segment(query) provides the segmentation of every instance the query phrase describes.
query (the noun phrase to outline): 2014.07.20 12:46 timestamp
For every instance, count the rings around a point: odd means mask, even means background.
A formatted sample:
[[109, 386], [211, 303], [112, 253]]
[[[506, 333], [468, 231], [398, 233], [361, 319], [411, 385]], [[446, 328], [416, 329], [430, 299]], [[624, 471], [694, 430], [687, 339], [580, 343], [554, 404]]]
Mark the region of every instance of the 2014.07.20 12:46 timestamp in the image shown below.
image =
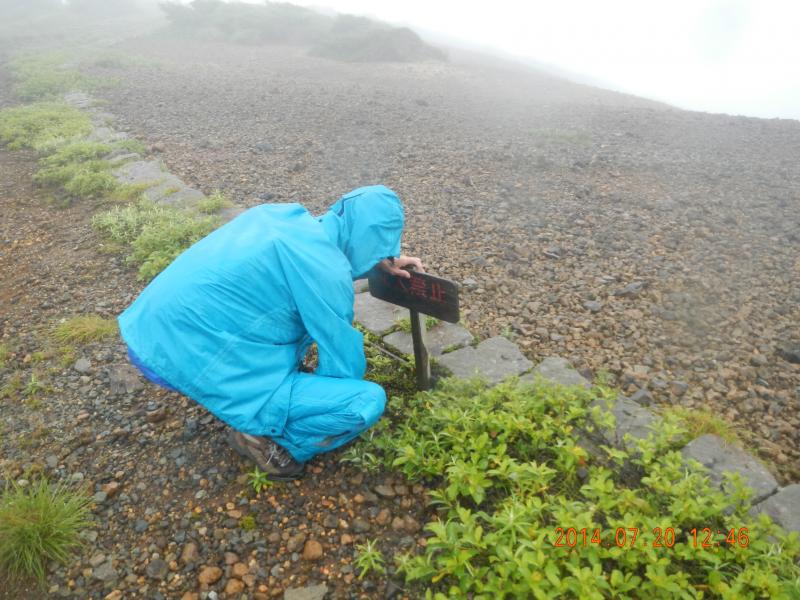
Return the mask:
[[[651, 533], [636, 527], [619, 528], [603, 533], [600, 528], [591, 529], [585, 528], [566, 528], [558, 527], [555, 531], [554, 546], [567, 548], [586, 547], [591, 545], [626, 548], [643, 547], [660, 547], [671, 548], [680, 540], [673, 527], [653, 528]], [[708, 549], [723, 547], [748, 547], [749, 543], [748, 527], [725, 529], [707, 528], [691, 528], [684, 539], [695, 548]]]

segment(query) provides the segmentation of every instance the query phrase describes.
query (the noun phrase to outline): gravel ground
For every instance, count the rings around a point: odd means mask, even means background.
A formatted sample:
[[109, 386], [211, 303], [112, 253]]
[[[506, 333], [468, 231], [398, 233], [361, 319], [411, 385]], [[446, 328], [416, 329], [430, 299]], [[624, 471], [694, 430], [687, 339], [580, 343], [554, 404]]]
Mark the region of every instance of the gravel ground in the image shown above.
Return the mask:
[[153, 146], [179, 175], [207, 191], [220, 188], [241, 204], [299, 201], [319, 211], [345, 191], [362, 184], [382, 182], [395, 188], [407, 204], [406, 252], [422, 256], [432, 271], [463, 283], [464, 322], [481, 337], [506, 332], [535, 360], [556, 354], [593, 373], [606, 369], [629, 394], [643, 387], [659, 403], [707, 409], [735, 424], [761, 456], [774, 464], [784, 482], [800, 480], [800, 367], [779, 356], [780, 347], [800, 343], [800, 259], [800, 195], [800, 123], [681, 111], [658, 103], [566, 82], [508, 64], [455, 53], [449, 63], [383, 65], [345, 64], [307, 57], [297, 49], [190, 43], [148, 37], [119, 45], [122, 50], [150, 61], [122, 73], [123, 85], [103, 93], [123, 127]]
[[[516, 340], [532, 360], [560, 354], [587, 371], [608, 370], [629, 393], [646, 386], [657, 402], [707, 408], [737, 424], [784, 481], [800, 480], [800, 367], [777, 354], [781, 345], [798, 343], [798, 232], [800, 123], [699, 114], [564, 82], [508, 65], [459, 56], [449, 63], [374, 66], [341, 64], [310, 58], [293, 49], [175, 43], [152, 36], [118, 46], [145, 61], [106, 73], [122, 77], [120, 86], [99, 92], [118, 119], [115, 126], [144, 140], [180, 177], [208, 192], [219, 187], [239, 203], [301, 201], [318, 212], [344, 192], [361, 184], [382, 182], [395, 188], [407, 204], [406, 252], [421, 255], [434, 272], [462, 282], [465, 325], [483, 337], [503, 332]], [[0, 471], [17, 478], [28, 468], [71, 478], [94, 495], [96, 526], [78, 560], [54, 571], [48, 596], [76, 598], [176, 598], [217, 597], [280, 597], [286, 588], [326, 582], [333, 598], [417, 597], [398, 588], [391, 576], [355, 578], [352, 545], [375, 538], [390, 564], [393, 552], [425, 545], [420, 525], [427, 520], [426, 491], [386, 474], [365, 475], [331, 455], [314, 461], [303, 483], [277, 486], [256, 497], [245, 482], [246, 465], [225, 444], [222, 425], [190, 401], [131, 378], [119, 340], [79, 346], [66, 360], [49, 339], [57, 320], [84, 312], [116, 317], [142, 287], [120, 256], [107, 252], [88, 224], [96, 205], [54, 208], [32, 184], [33, 155], [0, 151], [0, 338], [13, 352], [0, 372], [3, 386], [15, 375], [27, 386], [33, 374], [41, 385], [37, 400], [0, 401]], [[32, 592], [4, 589], [0, 598], [30, 598]], [[7, 80], [0, 79], [0, 105], [9, 104]]]

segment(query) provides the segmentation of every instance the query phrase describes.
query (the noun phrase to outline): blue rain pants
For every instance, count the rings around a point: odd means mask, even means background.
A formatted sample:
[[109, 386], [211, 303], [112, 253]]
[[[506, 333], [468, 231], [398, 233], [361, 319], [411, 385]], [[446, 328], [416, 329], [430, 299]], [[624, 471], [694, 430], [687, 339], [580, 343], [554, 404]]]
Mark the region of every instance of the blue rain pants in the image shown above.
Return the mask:
[[[288, 450], [297, 461], [304, 462], [319, 453], [333, 450], [349, 442], [376, 423], [384, 411], [386, 400], [385, 392], [381, 386], [368, 381], [318, 376], [309, 373], [297, 372], [282, 384], [288, 389], [282, 391], [290, 396], [289, 410], [286, 425], [282, 434], [271, 438]], [[130, 360], [148, 380], [171, 391], [178, 391], [141, 362], [134, 352], [129, 348], [128, 353]]]

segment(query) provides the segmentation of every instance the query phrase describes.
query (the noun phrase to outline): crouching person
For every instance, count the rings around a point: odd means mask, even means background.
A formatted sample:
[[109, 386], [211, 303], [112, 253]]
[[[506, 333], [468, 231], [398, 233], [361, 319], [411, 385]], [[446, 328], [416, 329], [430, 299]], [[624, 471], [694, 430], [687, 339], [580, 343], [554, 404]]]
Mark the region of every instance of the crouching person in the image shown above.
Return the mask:
[[[377, 266], [405, 278], [404, 265], [423, 269], [419, 258], [399, 256], [404, 221], [402, 204], [395, 193], [383, 186], [368, 186], [345, 195], [317, 219], [299, 204], [265, 204], [251, 208], [193, 245], [155, 278], [117, 320], [131, 360], [149, 380], [191, 397], [230, 426], [229, 444], [276, 480], [300, 477], [304, 463], [319, 453], [339, 448], [373, 425], [383, 413], [386, 397], [381, 386], [363, 380], [366, 364], [361, 333], [353, 327], [353, 281]], [[319, 362], [314, 374], [298, 370], [312, 341], [317, 343]]]

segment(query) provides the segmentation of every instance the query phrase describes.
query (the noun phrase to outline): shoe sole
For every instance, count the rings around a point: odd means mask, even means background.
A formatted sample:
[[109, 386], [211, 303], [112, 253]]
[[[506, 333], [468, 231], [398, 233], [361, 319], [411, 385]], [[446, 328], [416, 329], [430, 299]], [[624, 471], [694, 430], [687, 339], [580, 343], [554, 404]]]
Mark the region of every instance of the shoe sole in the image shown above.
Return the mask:
[[[241, 456], [256, 464], [256, 466], [260, 468], [266, 465], [260, 465], [258, 460], [249, 450], [246, 446], [242, 446], [237, 440], [233, 430], [230, 430], [227, 435], [227, 440], [230, 446]], [[267, 475], [269, 480], [279, 482], [284, 482], [296, 480], [302, 478], [304, 475], [304, 470], [294, 475], [282, 475], [270, 473], [267, 468], [262, 471]]]

